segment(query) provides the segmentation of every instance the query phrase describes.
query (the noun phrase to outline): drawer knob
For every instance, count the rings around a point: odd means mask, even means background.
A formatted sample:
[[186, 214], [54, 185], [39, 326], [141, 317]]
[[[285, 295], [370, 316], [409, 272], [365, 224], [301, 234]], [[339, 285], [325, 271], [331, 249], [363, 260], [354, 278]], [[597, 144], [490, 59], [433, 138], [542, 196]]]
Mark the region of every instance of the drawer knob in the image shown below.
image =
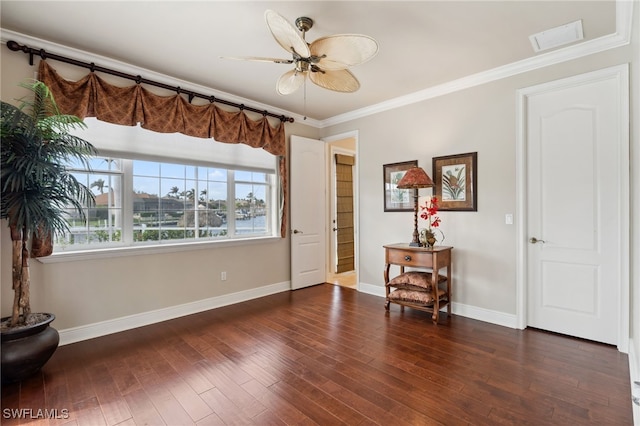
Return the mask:
[[404, 260], [407, 261], [411, 261], [411, 256], [409, 255], [405, 255]]

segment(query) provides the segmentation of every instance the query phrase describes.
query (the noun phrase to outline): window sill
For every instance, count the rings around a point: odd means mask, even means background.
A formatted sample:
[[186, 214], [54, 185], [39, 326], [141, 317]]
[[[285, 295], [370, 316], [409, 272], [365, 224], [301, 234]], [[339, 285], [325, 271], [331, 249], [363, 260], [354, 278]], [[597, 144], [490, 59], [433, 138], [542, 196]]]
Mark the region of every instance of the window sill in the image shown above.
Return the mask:
[[251, 244], [257, 244], [273, 242], [283, 239], [275, 236], [217, 241], [191, 242], [144, 246], [126, 247], [116, 247], [100, 249], [77, 251], [67, 251], [57, 252], [47, 257], [35, 258], [41, 263], [45, 264], [85, 260], [101, 259], [141, 255], [147, 255], [209, 249], [228, 247]]

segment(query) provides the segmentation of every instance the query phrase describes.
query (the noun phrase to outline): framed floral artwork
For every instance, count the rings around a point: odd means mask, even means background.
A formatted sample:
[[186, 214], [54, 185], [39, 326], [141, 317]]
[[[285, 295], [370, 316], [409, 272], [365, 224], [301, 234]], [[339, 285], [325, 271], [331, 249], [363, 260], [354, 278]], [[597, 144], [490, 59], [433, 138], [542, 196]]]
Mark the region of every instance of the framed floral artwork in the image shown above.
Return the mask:
[[439, 209], [443, 211], [477, 211], [477, 152], [436, 157], [432, 158], [432, 175], [434, 183], [434, 189], [433, 194], [439, 199]]
[[384, 212], [401, 211], [414, 211], [414, 203], [413, 194], [411, 189], [398, 189], [397, 184], [411, 167], [417, 167], [418, 160], [387, 164], [383, 164], [383, 179], [384, 201]]

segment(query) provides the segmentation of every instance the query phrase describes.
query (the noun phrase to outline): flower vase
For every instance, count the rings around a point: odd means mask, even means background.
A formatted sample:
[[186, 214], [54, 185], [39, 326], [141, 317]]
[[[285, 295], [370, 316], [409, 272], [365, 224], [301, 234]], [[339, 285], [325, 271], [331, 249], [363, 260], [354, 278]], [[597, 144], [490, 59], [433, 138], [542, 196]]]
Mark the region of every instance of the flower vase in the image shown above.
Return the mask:
[[432, 230], [426, 228], [422, 228], [420, 231], [420, 239], [419, 237], [420, 242], [423, 247], [432, 248], [435, 244], [437, 241], [435, 234]]
[[435, 244], [437, 241], [435, 234], [431, 231], [427, 230], [426, 235], [426, 247], [431, 248], [432, 248], [436, 245]]

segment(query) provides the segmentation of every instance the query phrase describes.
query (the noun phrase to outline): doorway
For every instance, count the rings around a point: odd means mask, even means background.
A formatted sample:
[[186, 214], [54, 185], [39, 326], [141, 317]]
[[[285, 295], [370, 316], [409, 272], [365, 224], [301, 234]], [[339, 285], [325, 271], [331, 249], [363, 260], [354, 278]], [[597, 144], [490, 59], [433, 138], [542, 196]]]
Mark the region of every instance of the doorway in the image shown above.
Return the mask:
[[332, 284], [350, 288], [357, 289], [357, 240], [356, 235], [357, 219], [356, 150], [356, 135], [349, 134], [334, 137], [329, 140], [325, 139], [328, 145], [329, 180], [328, 184], [329, 192], [330, 209], [328, 233], [329, 242], [327, 282]]

